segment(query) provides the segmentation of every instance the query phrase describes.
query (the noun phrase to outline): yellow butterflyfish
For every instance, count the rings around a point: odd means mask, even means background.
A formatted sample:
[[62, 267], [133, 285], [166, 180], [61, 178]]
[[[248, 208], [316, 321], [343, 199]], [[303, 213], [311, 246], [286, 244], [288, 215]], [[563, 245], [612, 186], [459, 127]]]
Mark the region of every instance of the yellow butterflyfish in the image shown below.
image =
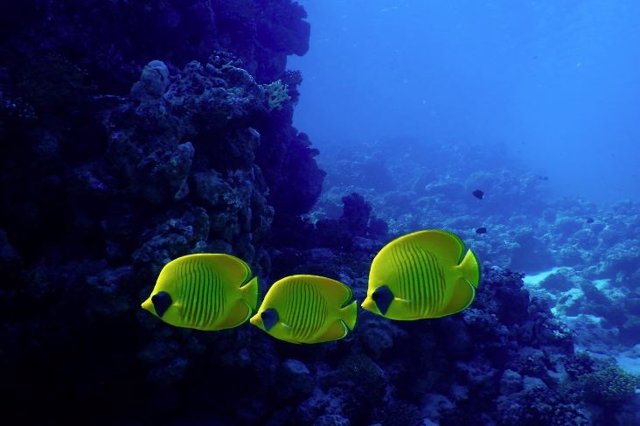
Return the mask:
[[165, 265], [159, 275], [155, 286], [149, 298], [142, 303], [142, 307], [165, 322], [174, 326], [210, 331], [232, 328], [244, 323], [251, 315], [257, 306], [258, 288], [257, 277], [253, 277], [249, 265], [239, 258], [227, 254], [209, 253], [200, 253], [183, 256], [173, 260]]
[[468, 307], [474, 299], [480, 279], [480, 266], [477, 258], [471, 249], [465, 250], [465, 245], [459, 237], [447, 231], [431, 229], [406, 234], [392, 241], [382, 248], [372, 262], [369, 278], [367, 296], [362, 304], [363, 309], [390, 319], [399, 320], [412, 320], [441, 317], [459, 312]]
[[337, 340], [345, 337], [354, 329], [357, 319], [357, 302], [352, 299], [352, 293], [350, 288], [341, 282], [328, 278], [314, 275], [292, 275], [284, 278], [274, 283], [268, 291], [257, 313], [251, 318], [250, 322], [269, 334], [278, 339], [293, 343], [317, 343]]

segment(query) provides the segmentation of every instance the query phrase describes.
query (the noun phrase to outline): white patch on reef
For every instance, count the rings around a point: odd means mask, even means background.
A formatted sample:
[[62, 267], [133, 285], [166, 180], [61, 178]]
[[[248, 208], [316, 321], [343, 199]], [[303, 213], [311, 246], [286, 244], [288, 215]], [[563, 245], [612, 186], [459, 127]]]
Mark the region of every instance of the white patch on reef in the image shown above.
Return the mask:
[[597, 288], [602, 291], [608, 289], [610, 283], [610, 279], [606, 278], [608, 279], [597, 279], [593, 281], [593, 283], [595, 286]]
[[539, 287], [541, 282], [551, 275], [556, 273], [566, 267], [555, 267], [549, 270], [540, 272], [536, 274], [525, 275], [523, 279], [524, 284], [529, 287]]
[[584, 297], [584, 291], [580, 288], [573, 288], [562, 293], [557, 299], [556, 305], [551, 308], [552, 313], [557, 317], [564, 318], [566, 310], [571, 308], [574, 305], [582, 298]]
[[541, 286], [542, 282], [552, 275], [570, 268], [564, 267], [554, 267], [549, 270], [540, 272], [536, 274], [528, 274], [523, 277], [523, 283], [532, 296], [535, 296], [549, 301], [552, 308], [553, 313], [556, 314], [553, 310], [559, 296], [558, 292], [552, 292]]
[[606, 297], [615, 302], [621, 301], [627, 297], [621, 286], [616, 286], [614, 282], [608, 278], [606, 279], [598, 279], [592, 281], [596, 288], [602, 292]]
[[633, 348], [618, 355], [616, 357], [618, 364], [622, 369], [631, 374], [640, 375], [640, 344], [636, 344]]
[[628, 373], [636, 375], [640, 375], [640, 358], [636, 358], [628, 357], [622, 353], [622, 355], [615, 356], [619, 366]]

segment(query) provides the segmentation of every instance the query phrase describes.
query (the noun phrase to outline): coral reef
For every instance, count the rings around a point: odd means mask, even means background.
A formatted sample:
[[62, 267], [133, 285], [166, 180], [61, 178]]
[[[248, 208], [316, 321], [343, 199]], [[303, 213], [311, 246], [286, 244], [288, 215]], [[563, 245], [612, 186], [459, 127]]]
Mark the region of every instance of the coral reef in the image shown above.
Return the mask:
[[[77, 2], [35, 0], [9, 6], [2, 19], [0, 82], [0, 135], [5, 152], [0, 162], [0, 237], [1, 261], [8, 280], [2, 289], [3, 348], [0, 363], [7, 385], [1, 397], [23, 416], [24, 424], [81, 415], [64, 410], [59, 401], [66, 399], [87, 407], [106, 420], [138, 411], [152, 400], [135, 396], [151, 385], [162, 387], [185, 381], [197, 357], [208, 352], [202, 339], [180, 330], [163, 329], [139, 312], [139, 304], [165, 262], [179, 255], [200, 251], [234, 252], [252, 264], [255, 273], [266, 276], [272, 268], [268, 242], [274, 217], [289, 210], [275, 194], [286, 192], [294, 202], [293, 216], [305, 213], [318, 197], [324, 174], [316, 164], [309, 140], [290, 126], [300, 75], [285, 70], [287, 54], [303, 54], [308, 47], [309, 27], [303, 7], [288, 0], [261, 1]], [[234, 360], [245, 345], [226, 344], [230, 351], [220, 357]], [[29, 401], [40, 400], [41, 412], [22, 412]], [[222, 340], [237, 338], [223, 332]], [[297, 189], [286, 184], [296, 180]]]
[[[553, 311], [575, 330], [578, 343], [602, 353], [621, 344], [631, 346], [637, 344], [639, 307], [637, 282], [640, 275], [640, 234], [637, 226], [640, 219], [640, 205], [624, 201], [610, 206], [593, 204], [580, 200], [555, 200], [543, 194], [548, 178], [530, 173], [500, 147], [441, 145], [410, 141], [387, 140], [370, 143], [366, 150], [349, 149], [350, 144], [323, 153], [320, 162], [329, 173], [325, 191], [310, 216], [319, 217], [335, 215], [340, 194], [349, 191], [356, 191], [366, 197], [375, 215], [388, 223], [390, 235], [396, 235], [420, 228], [444, 228], [456, 232], [484, 259], [528, 274], [525, 280], [530, 291], [548, 301]], [[472, 191], [481, 187], [486, 195], [481, 201], [473, 197]], [[464, 149], [473, 151], [473, 163], [464, 154]], [[483, 235], [475, 231], [480, 227], [487, 229]], [[383, 186], [378, 186], [377, 177], [382, 177]], [[394, 149], [400, 145], [408, 148], [401, 150]]]
[[630, 399], [635, 393], [636, 388], [640, 385], [640, 379], [627, 373], [615, 366], [611, 366], [604, 369], [589, 373], [581, 377], [582, 387], [588, 400], [597, 403], [602, 401], [609, 404], [615, 404]]

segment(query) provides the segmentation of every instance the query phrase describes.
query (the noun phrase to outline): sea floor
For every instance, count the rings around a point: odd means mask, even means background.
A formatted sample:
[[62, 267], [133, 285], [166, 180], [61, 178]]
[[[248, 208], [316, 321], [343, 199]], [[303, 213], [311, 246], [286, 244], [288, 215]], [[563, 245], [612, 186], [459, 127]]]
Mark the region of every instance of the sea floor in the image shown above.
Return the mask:
[[[640, 343], [630, 347], [626, 347], [609, 341], [608, 336], [612, 340], [616, 338], [616, 329], [607, 329], [605, 325], [605, 318], [592, 314], [566, 315], [562, 313], [562, 307], [557, 304], [553, 306], [554, 301], [562, 300], [561, 295], [576, 298], [582, 296], [582, 291], [578, 289], [569, 289], [557, 292], [544, 288], [542, 284], [548, 278], [568, 267], [553, 267], [553, 268], [533, 274], [524, 275], [523, 282], [532, 295], [544, 298], [550, 301], [552, 305], [552, 312], [575, 333], [577, 342], [576, 349], [587, 352], [596, 358], [605, 359], [615, 359], [619, 367], [631, 374], [640, 375]], [[595, 287], [602, 291], [616, 292], [611, 287], [611, 281], [607, 279], [598, 279], [592, 281]], [[640, 394], [640, 388], [636, 391]]]

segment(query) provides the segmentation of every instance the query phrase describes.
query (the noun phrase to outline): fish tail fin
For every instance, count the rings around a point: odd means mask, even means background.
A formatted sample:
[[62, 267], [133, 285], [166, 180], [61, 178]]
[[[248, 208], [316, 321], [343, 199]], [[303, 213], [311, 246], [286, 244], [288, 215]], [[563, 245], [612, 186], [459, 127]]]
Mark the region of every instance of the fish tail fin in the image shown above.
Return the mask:
[[240, 288], [246, 301], [250, 308], [255, 311], [257, 306], [259, 286], [258, 285], [258, 278], [257, 276], [252, 278], [252, 279]]
[[340, 318], [350, 330], [354, 329], [356, 325], [358, 314], [358, 310], [357, 301], [354, 300], [353, 302], [344, 307], [340, 309]]
[[458, 267], [461, 269], [464, 279], [468, 281], [473, 287], [477, 288], [479, 284], [481, 277], [481, 269], [480, 264], [476, 256], [470, 248], [465, 255], [462, 261]]

